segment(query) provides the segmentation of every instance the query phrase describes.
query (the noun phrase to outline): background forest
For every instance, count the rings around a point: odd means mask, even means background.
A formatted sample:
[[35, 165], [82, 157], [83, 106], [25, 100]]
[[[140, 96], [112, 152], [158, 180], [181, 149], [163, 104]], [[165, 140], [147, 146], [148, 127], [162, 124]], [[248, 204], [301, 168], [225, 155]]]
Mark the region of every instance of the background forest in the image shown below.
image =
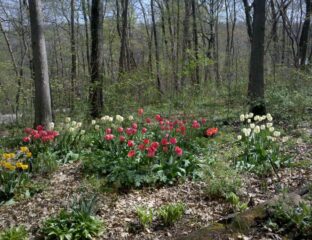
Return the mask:
[[[205, 111], [226, 111], [235, 107], [235, 111], [239, 112], [247, 106], [247, 90], [249, 71], [249, 59], [252, 35], [253, 8], [247, 0], [187, 0], [183, 1], [163, 0], [151, 1], [143, 0], [103, 1], [103, 63], [102, 80], [104, 103], [104, 112], [115, 112], [122, 113], [142, 105], [160, 104], [180, 110], [189, 110], [195, 107], [205, 108]], [[308, 90], [311, 86], [310, 65], [312, 58], [312, 33], [309, 29], [311, 6], [310, 1], [296, 0], [270, 0], [266, 6], [265, 55], [264, 67], [266, 96], [269, 110], [284, 114], [283, 107], [300, 115], [311, 99]], [[69, 111], [73, 114], [86, 114], [89, 107], [91, 36], [91, 4], [89, 0], [77, 1], [48, 1], [43, 1], [43, 14], [53, 112]], [[21, 0], [0, 0], [0, 21], [1, 25], [0, 46], [0, 113], [5, 114], [15, 114], [27, 122], [33, 122], [34, 100], [33, 67], [28, 7], [26, 2]]]

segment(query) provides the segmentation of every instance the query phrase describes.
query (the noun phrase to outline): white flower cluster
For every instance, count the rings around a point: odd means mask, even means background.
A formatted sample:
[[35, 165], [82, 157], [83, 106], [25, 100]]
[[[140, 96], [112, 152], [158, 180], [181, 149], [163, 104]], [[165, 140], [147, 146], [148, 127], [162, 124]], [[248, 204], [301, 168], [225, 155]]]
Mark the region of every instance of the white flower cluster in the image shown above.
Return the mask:
[[245, 121], [249, 123], [251, 123], [252, 119], [255, 122], [260, 122], [266, 120], [270, 122], [274, 121], [273, 120], [273, 118], [271, 114], [269, 113], [265, 115], [261, 116], [257, 115], [253, 116], [255, 115], [252, 113], [248, 113], [246, 114], [241, 114], [240, 116], [240, 120], [241, 122], [245, 122]]
[[63, 127], [64, 125], [64, 129], [70, 132], [75, 132], [79, 130], [80, 130], [80, 134], [85, 134], [85, 130], [81, 130], [82, 124], [82, 122], [80, 122], [72, 121], [70, 117], [66, 117], [64, 122], [66, 122], [61, 124]]
[[[272, 121], [273, 121], [273, 118], [269, 112], [268, 114], [261, 116], [254, 116], [253, 112], [248, 114], [241, 114], [240, 117], [240, 121], [249, 123], [249, 127], [248, 128], [244, 128], [241, 130], [244, 136], [238, 134], [237, 139], [240, 140], [244, 137], [243, 136], [248, 137], [252, 137], [254, 134], [258, 134], [262, 131], [267, 129], [267, 130], [273, 134], [273, 136], [267, 136], [267, 139], [275, 142], [277, 137], [280, 137], [281, 133], [279, 131], [275, 131]], [[267, 123], [263, 122], [263, 121], [267, 120]]]

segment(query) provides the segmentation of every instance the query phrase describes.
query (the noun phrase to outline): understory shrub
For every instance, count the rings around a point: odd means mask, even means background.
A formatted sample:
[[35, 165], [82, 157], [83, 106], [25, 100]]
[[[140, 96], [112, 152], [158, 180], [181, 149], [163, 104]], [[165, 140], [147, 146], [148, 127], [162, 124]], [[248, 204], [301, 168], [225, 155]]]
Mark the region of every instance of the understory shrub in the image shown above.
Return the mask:
[[102, 234], [104, 230], [104, 226], [102, 221], [96, 218], [93, 214], [95, 213], [94, 209], [96, 208], [96, 201], [97, 201], [95, 196], [82, 196], [79, 198], [75, 199], [72, 206], [70, 211], [62, 210], [57, 216], [50, 218], [45, 221], [41, 230], [42, 235], [45, 236], [45, 239], [63, 239], [70, 240], [91, 239]]
[[300, 201], [299, 205], [294, 207], [289, 205], [287, 202], [280, 202], [275, 204], [270, 211], [270, 218], [268, 222], [268, 226], [285, 234], [288, 234], [292, 236], [292, 239], [312, 239], [312, 206], [307, 203], [301, 202]]
[[145, 228], [149, 227], [152, 223], [153, 219], [153, 209], [144, 207], [139, 207], [136, 209], [136, 213], [140, 224]]
[[28, 234], [24, 226], [17, 226], [19, 227], [14, 227], [0, 232], [0, 240], [28, 240]]
[[172, 226], [174, 224], [183, 217], [183, 215], [185, 212], [185, 205], [181, 203], [171, 203], [173, 204], [168, 204], [163, 206], [157, 211], [157, 215], [164, 225], [168, 226]]
[[224, 163], [220, 162], [216, 162], [216, 163], [208, 167], [204, 175], [204, 180], [207, 184], [205, 188], [205, 194], [208, 198], [212, 200], [221, 199], [228, 199], [232, 193], [238, 195], [239, 190], [242, 186], [242, 181], [238, 173], [233, 169], [229, 166]]

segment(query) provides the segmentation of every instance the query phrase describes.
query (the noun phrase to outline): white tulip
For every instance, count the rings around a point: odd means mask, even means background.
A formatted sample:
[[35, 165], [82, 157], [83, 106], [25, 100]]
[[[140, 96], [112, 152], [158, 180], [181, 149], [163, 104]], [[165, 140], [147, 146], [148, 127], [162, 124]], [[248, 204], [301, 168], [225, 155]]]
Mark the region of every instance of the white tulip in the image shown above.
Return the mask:
[[237, 137], [237, 140], [241, 140], [242, 138], [241, 134], [240, 136], [239, 134]]
[[282, 138], [282, 142], [287, 142], [289, 139], [289, 137], [287, 136], [285, 136]]
[[131, 121], [135, 118], [131, 115], [128, 117], [129, 121]]
[[120, 115], [116, 115], [116, 121], [121, 122], [125, 121], [124, 120], [124, 118]]
[[264, 125], [262, 125], [260, 126], [261, 130], [265, 130], [266, 126]]
[[274, 130], [274, 127], [270, 127], [269, 130], [270, 132], [274, 132], [275, 128]]
[[53, 130], [55, 126], [56, 125], [52, 122], [49, 122], [48, 124], [48, 128], [49, 130]]
[[250, 126], [251, 129], [254, 129], [255, 128], [255, 124], [251, 123]]
[[256, 133], [260, 133], [260, 127], [258, 126], [257, 125], [254, 129], [255, 134]]
[[82, 127], [82, 122], [78, 122], [76, 126], [78, 128]]
[[274, 131], [273, 135], [274, 137], [278, 137], [282, 134], [278, 131]]
[[267, 128], [269, 128], [273, 126], [273, 123], [268, 123], [266, 124]]
[[66, 123], [68, 123], [72, 120], [71, 119], [70, 117], [66, 117], [65, 120]]
[[259, 121], [259, 116], [257, 114], [254, 118], [254, 121]]
[[240, 116], [240, 120], [242, 123], [245, 119], [244, 114], [241, 114]]
[[95, 127], [95, 131], [96, 129], [97, 131], [101, 128], [100, 127], [99, 125], [95, 125], [94, 129]]
[[111, 122], [113, 122], [114, 117], [113, 119], [113, 117], [109, 117], [108, 121]]
[[91, 125], [95, 125], [96, 124], [96, 120], [92, 120], [91, 123]]
[[72, 127], [70, 127], [69, 130], [69, 132], [74, 132], [76, 130]]
[[251, 119], [248, 119], [247, 122], [250, 123], [251, 123]]
[[72, 121], [71, 124], [72, 126], [76, 126], [77, 124], [77, 122], [76, 121]]
[[249, 118], [253, 118], [254, 114], [253, 113], [249, 113], [248, 117], [249, 115]]
[[85, 130], [81, 130], [80, 133], [82, 135], [86, 134], [85, 133]]

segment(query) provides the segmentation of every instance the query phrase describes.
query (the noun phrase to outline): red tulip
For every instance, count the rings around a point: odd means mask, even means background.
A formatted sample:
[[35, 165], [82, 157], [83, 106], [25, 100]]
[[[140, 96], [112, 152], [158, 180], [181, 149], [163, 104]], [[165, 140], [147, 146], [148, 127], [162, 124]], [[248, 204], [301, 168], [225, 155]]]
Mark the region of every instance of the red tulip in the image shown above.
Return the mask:
[[130, 158], [134, 157], [136, 153], [135, 150], [131, 150], [129, 151], [127, 156]]
[[23, 138], [23, 142], [27, 143], [30, 142], [31, 138], [30, 140], [30, 136], [25, 137]]
[[133, 147], [135, 144], [133, 140], [128, 140], [128, 144], [127, 142], [128, 147]]
[[108, 128], [105, 130], [106, 134], [111, 134], [112, 133], [112, 129], [110, 128]]
[[183, 152], [183, 149], [177, 146], [175, 147], [175, 151], [178, 156], [182, 156]]
[[138, 115], [140, 116], [144, 113], [144, 109], [143, 108], [139, 108], [138, 111]]
[[177, 143], [177, 139], [173, 137], [174, 138], [170, 138], [170, 143], [172, 144], [176, 144]]
[[124, 142], [126, 138], [124, 137], [126, 136], [120, 136], [119, 138], [120, 142]]
[[146, 120], [145, 120], [147, 124], [150, 124], [151, 123], [151, 119], [150, 118], [146, 118]]
[[113, 140], [115, 136], [112, 134], [109, 134], [105, 135], [104, 139], [105, 137], [105, 140], [109, 141]]

